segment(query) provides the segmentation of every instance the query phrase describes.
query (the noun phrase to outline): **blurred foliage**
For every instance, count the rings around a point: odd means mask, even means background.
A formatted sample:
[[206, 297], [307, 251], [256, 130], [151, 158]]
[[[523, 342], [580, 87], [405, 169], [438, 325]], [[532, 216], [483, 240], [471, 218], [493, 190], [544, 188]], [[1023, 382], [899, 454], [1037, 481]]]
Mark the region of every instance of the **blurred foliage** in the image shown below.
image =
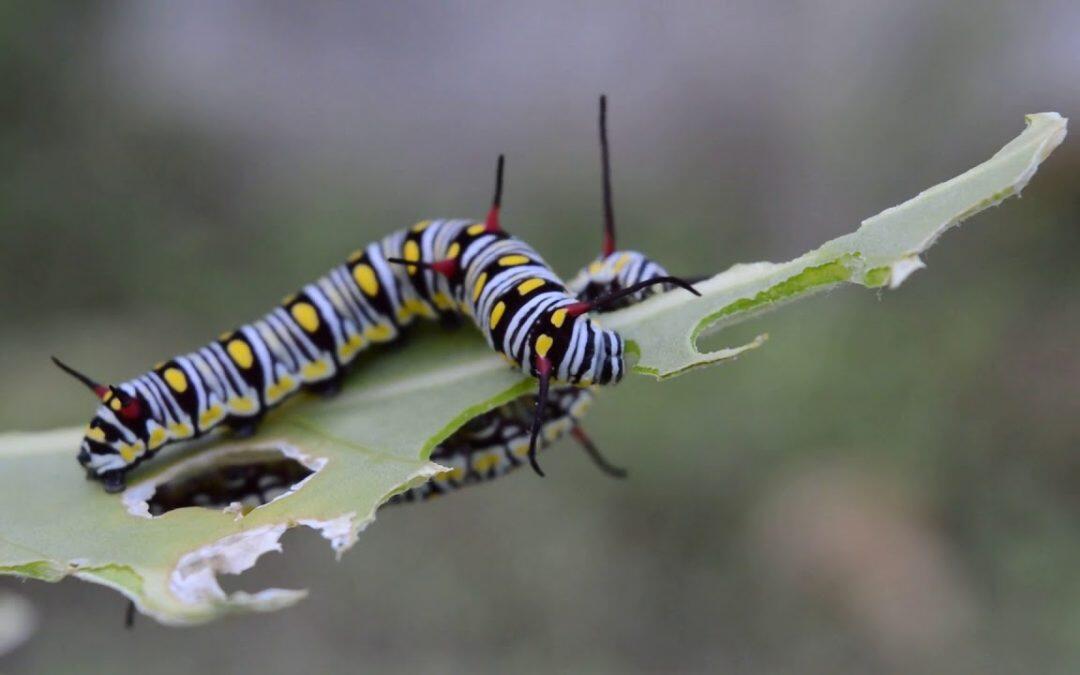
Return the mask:
[[[259, 562], [251, 587], [303, 585], [312, 575], [323, 580], [297, 610], [182, 632], [141, 623], [132, 635], [121, 631], [123, 608], [110, 591], [72, 582], [19, 587], [42, 617], [39, 633], [0, 665], [11, 672], [208, 672], [385, 669], [814, 672], [1075, 672], [1080, 666], [1080, 457], [1080, 379], [1079, 152], [1068, 140], [1019, 199], [978, 218], [979, 233], [955, 232], [926, 258], [931, 269], [884, 297], [847, 291], [745, 327], [746, 336], [768, 330], [770, 344], [731, 365], [659, 386], [630, 383], [605, 395], [590, 416], [590, 434], [632, 474], [626, 483], [605, 482], [570, 446], [551, 454], [544, 482], [523, 474], [433, 504], [382, 515], [353, 554], [337, 565], [317, 535], [288, 534], [285, 556]], [[511, 154], [510, 222], [566, 273], [588, 257], [597, 220], [595, 150], [588, 144], [594, 92], [611, 86], [612, 99], [656, 102], [615, 108], [616, 200], [627, 243], [653, 253], [675, 270], [712, 269], [737, 260], [784, 259], [971, 163], [1013, 133], [1022, 112], [1076, 107], [1075, 69], [1050, 60], [1052, 46], [1076, 46], [1075, 12], [1062, 3], [974, 3], [945, 11], [923, 2], [864, 18], [857, 3], [769, 14], [721, 9], [702, 29], [743, 33], [728, 61], [693, 62], [673, 40], [670, 56], [653, 41], [667, 21], [660, 11], [611, 11], [612, 35], [636, 47], [611, 58], [632, 63], [584, 82], [569, 72], [530, 79], [527, 61], [512, 61], [498, 79], [466, 62], [493, 90], [482, 99], [406, 80], [372, 90], [404, 111], [404, 100], [440, 110], [429, 132], [475, 146], [476, 157], [440, 157], [414, 121], [373, 113], [355, 136], [421, 136], [397, 157], [375, 150], [346, 165], [193, 112], [203, 101], [170, 107], [153, 104], [124, 75], [142, 64], [117, 58], [109, 48], [131, 34], [117, 29], [153, 4], [6, 3], [0, 13], [0, 281], [4, 283], [0, 423], [4, 429], [42, 428], [80, 422], [93, 405], [46, 360], [55, 351], [101, 378], [121, 378], [257, 313], [364, 242], [422, 216], [480, 213], [495, 142], [521, 137]], [[448, 21], [413, 8], [377, 46], [390, 72], [401, 49], [428, 61], [478, 50], [488, 63], [525, 22], [483, 23], [468, 14], [463, 38], [429, 54], [409, 21]], [[333, 41], [336, 27], [278, 17], [266, 43], [278, 48], [295, 31]], [[456, 130], [464, 117], [500, 98], [519, 102], [496, 110], [495, 139]], [[609, 63], [582, 43], [557, 39], [550, 50]], [[951, 136], [932, 136], [942, 116], [970, 126]], [[880, 127], [852, 127], [866, 111], [881, 113]], [[542, 30], [568, 30], [580, 19], [571, 13]], [[230, 28], [278, 11], [248, 9]], [[253, 102], [241, 116], [254, 128], [262, 113]], [[328, 88], [314, 69], [301, 74]], [[221, 85], [250, 93], [242, 80]]]

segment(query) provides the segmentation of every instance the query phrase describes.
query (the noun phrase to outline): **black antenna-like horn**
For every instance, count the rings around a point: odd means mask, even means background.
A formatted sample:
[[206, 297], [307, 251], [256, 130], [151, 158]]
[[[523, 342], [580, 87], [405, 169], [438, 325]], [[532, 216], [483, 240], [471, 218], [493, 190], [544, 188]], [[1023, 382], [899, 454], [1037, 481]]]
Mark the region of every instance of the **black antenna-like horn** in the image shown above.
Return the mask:
[[98, 398], [104, 398], [109, 391], [109, 388], [96, 382], [87, 376], [62, 362], [57, 357], [53, 356], [52, 360], [59, 368], [79, 381], [93, 391]]

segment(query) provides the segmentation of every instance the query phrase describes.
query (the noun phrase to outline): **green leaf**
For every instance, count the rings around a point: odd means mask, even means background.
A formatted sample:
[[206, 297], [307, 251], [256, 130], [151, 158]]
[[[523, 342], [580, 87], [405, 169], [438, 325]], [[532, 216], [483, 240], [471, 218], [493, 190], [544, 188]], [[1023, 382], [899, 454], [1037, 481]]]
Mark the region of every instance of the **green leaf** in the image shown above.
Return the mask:
[[[230, 612], [275, 610], [298, 601], [305, 592], [280, 589], [226, 595], [217, 583], [216, 574], [244, 572], [266, 551], [280, 550], [279, 540], [285, 529], [302, 525], [319, 529], [339, 554], [349, 548], [386, 498], [437, 473], [441, 468], [426, 460], [433, 448], [468, 419], [533, 389], [534, 384], [489, 351], [472, 329], [445, 335], [431, 329], [419, 331], [404, 348], [364, 354], [340, 397], [325, 401], [302, 395], [273, 415], [254, 438], [239, 443], [221, 439], [167, 451], [132, 475], [124, 495], [106, 495], [98, 484], [84, 481], [74, 458], [81, 428], [0, 436], [0, 572], [49, 581], [71, 576], [110, 586], [132, 599], [140, 610], [169, 625], [204, 622]], [[1054, 112], [1029, 116], [1027, 129], [988, 161], [866, 221], [858, 229], [790, 262], [737, 265], [698, 285], [701, 299], [678, 290], [604, 317], [604, 325], [619, 330], [628, 340], [635, 371], [666, 379], [696, 367], [723, 361], [762, 344], [763, 337], [738, 347], [703, 353], [696, 345], [700, 337], [781, 304], [845, 282], [893, 289], [922, 265], [919, 256], [946, 228], [1021, 191], [1046, 156], [1065, 138], [1066, 121]], [[290, 457], [314, 472], [286, 494], [254, 510], [183, 508], [150, 518], [145, 504], [156, 484], [235, 460], [242, 452]]]

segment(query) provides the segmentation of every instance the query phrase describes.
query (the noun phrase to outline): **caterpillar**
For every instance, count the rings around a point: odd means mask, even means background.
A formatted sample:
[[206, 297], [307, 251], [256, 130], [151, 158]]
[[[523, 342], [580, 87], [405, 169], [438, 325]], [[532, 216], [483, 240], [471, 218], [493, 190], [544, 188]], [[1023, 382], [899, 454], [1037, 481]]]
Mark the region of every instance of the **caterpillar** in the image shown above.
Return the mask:
[[[394, 495], [387, 504], [423, 501], [468, 486], [492, 480], [507, 474], [522, 466], [524, 457], [529, 450], [530, 431], [536, 411], [537, 395], [527, 394], [471, 420], [435, 448], [429, 459], [448, 468], [423, 484]], [[582, 428], [580, 421], [593, 402], [594, 394], [590, 388], [564, 386], [551, 389], [543, 416], [544, 423], [539, 435], [538, 446], [541, 450], [569, 433], [603, 472], [617, 478], [625, 477], [626, 471], [609, 463]], [[668, 275], [662, 267], [637, 252], [621, 252], [616, 256], [597, 259], [567, 284], [580, 300], [610, 293], [646, 280]], [[656, 290], [651, 287], [623, 300], [627, 305], [639, 301]], [[614, 309], [625, 305], [617, 302]]]
[[345, 262], [291, 296], [261, 318], [226, 333], [199, 350], [163, 361], [146, 373], [117, 385], [102, 385], [54, 357], [56, 365], [91, 389], [101, 402], [82, 439], [76, 459], [110, 494], [124, 489], [127, 473], [168, 444], [202, 436], [223, 425], [242, 436], [252, 434], [266, 413], [303, 388], [331, 395], [339, 390], [346, 367], [368, 346], [394, 341], [416, 318], [437, 319], [463, 315], [473, 320], [491, 347], [539, 384], [525, 453], [536, 474], [544, 475], [535, 455], [548, 410], [551, 382], [579, 388], [617, 383], [625, 372], [624, 341], [618, 333], [598, 327], [588, 314], [632, 301], [654, 286], [678, 286], [698, 295], [690, 283], [670, 275], [645, 276], [639, 273], [660, 268], [635, 252], [616, 252], [606, 122], [606, 97], [599, 100], [604, 202], [604, 241], [600, 258], [586, 271], [583, 289], [589, 299], [576, 298], [531, 246], [507, 233], [499, 223], [505, 157], [498, 158], [494, 197], [485, 220], [425, 220], [354, 252]]

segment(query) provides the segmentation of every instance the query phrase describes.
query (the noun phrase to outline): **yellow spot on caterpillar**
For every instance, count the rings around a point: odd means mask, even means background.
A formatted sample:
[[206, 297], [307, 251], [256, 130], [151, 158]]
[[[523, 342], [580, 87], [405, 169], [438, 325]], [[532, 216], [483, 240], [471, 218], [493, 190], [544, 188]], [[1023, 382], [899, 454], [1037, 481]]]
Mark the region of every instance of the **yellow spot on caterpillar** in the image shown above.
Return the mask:
[[327, 373], [329, 369], [328, 364], [324, 361], [319, 360], [305, 365], [302, 369], [302, 374], [305, 380], [314, 380], [319, 378]]
[[415, 299], [410, 302], [412, 311], [415, 315], [424, 316], [430, 318], [435, 318], [436, 315], [430, 304], [419, 299]]
[[508, 355], [504, 353], [500, 352], [500, 356], [509, 364], [515, 368], [519, 366], [519, 365], [513, 358]]
[[376, 342], [385, 342], [392, 338], [392, 330], [390, 326], [386, 324], [381, 324], [369, 327], [365, 331], [365, 336], [369, 341]]
[[379, 284], [372, 267], [366, 264], [359, 264], [353, 270], [353, 275], [354, 279], [363, 292], [369, 296], [375, 296], [379, 290]]
[[549, 336], [545, 334], [541, 334], [537, 339], [535, 345], [535, 352], [541, 357], [545, 357], [553, 344], [553, 339]]
[[148, 447], [152, 450], [157, 448], [164, 444], [168, 437], [166, 431], [160, 427], [155, 427], [149, 436], [148, 443]]
[[280, 379], [279, 382], [268, 387], [266, 391], [266, 398], [268, 403], [275, 403], [295, 388], [295, 382], [292, 378], [285, 376]]
[[350, 254], [347, 259], [347, 262], [354, 263], [358, 261], [363, 257], [365, 252], [364, 249], [357, 249]]
[[120, 444], [119, 448], [119, 453], [126, 464], [132, 463], [144, 450], [143, 442], [139, 441], [135, 445]]
[[348, 341], [339, 348], [339, 355], [342, 360], [348, 360], [363, 346], [364, 340], [360, 335], [353, 335], [349, 337]]
[[245, 341], [238, 339], [234, 339], [227, 344], [226, 350], [232, 360], [242, 369], [248, 369], [253, 365], [254, 357], [251, 349]]
[[501, 301], [496, 304], [491, 313], [490, 318], [490, 327], [493, 331], [497, 326], [505, 311], [506, 307], [504, 302]]
[[112, 397], [109, 402], [109, 407], [114, 411], [119, 411], [122, 407], [122, 403], [118, 397]]
[[601, 273], [604, 268], [604, 263], [601, 259], [591, 262], [588, 268], [589, 273], [593, 275], [597, 275]]
[[586, 388], [592, 386], [592, 379], [587, 377], [581, 379], [577, 384], [581, 387]]
[[255, 402], [251, 397], [245, 396], [233, 398], [228, 402], [231, 410], [238, 413], [247, 413], [252, 412], [255, 408]]
[[283, 297], [280, 304], [287, 305], [293, 302], [297, 297], [296, 293], [291, 293]]
[[461, 480], [464, 476], [464, 470], [460, 467], [456, 467], [440, 473], [436, 477], [437, 479], [445, 481], [450, 480]]
[[501, 458], [499, 453], [492, 452], [483, 455], [473, 461], [473, 468], [480, 473], [484, 473], [492, 469], [498, 465]]
[[540, 278], [535, 277], [525, 281], [518, 285], [517, 289], [520, 295], [526, 295], [532, 291], [544, 285], [545, 281]]
[[183, 393], [188, 389], [188, 384], [186, 376], [180, 369], [173, 367], [165, 370], [162, 376], [165, 381], [172, 389], [178, 393]]
[[85, 437], [89, 439], [94, 440], [101, 443], [105, 443], [105, 435], [103, 430], [98, 427], [88, 427], [85, 433]]
[[[410, 240], [405, 242], [403, 249], [403, 259], [410, 261], [420, 261], [420, 250], [418, 244], [414, 241]], [[407, 270], [409, 274], [415, 274], [418, 269], [416, 266], [407, 266]]]
[[460, 253], [461, 246], [456, 242], [451, 244], [448, 250], [447, 256], [449, 259], [453, 259], [457, 258]]
[[320, 323], [318, 314], [315, 308], [310, 304], [306, 302], [300, 302], [293, 305], [290, 309], [292, 316], [301, 327], [309, 333], [313, 333], [317, 331]]
[[223, 407], [215, 404], [206, 409], [200, 416], [199, 421], [200, 428], [205, 429], [214, 425], [226, 416]]
[[631, 254], [623, 254], [616, 263], [614, 267], [615, 272], [617, 273], [630, 262], [631, 258]]
[[529, 446], [526, 442], [512, 447], [512, 453], [519, 457], [523, 457], [527, 455], [529, 451]]
[[476, 302], [479, 298], [487, 281], [487, 273], [481, 273], [474, 286], [473, 293], [473, 302]]
[[187, 438], [193, 435], [193, 430], [188, 424], [182, 423], [169, 425], [169, 434], [176, 439], [182, 439]]
[[434, 317], [434, 313], [430, 306], [418, 299], [413, 299], [405, 300], [397, 312], [397, 316], [399, 323], [406, 323], [414, 316], [419, 316]]
[[422, 232], [431, 225], [431, 220], [425, 220], [419, 222], [412, 226], [412, 231], [418, 233]]
[[153, 366], [153, 370], [157, 370], [161, 368], [165, 365], [165, 361], [157, 361]]
[[551, 320], [552, 325], [558, 328], [563, 326], [567, 314], [567, 310], [565, 308], [561, 308], [552, 313]]
[[524, 264], [529, 262], [529, 258], [523, 255], [509, 255], [499, 258], [498, 263], [500, 266], [507, 267]]
[[477, 223], [467, 228], [466, 233], [471, 236], [477, 236], [485, 232], [487, 226], [483, 223]]
[[[218, 339], [221, 342], [225, 342], [233, 335], [234, 331], [226, 331], [219, 334]], [[154, 366], [155, 369], [160, 367], [160, 363]]]
[[432, 300], [437, 308], [444, 311], [452, 309], [454, 306], [454, 302], [449, 296], [440, 292], [433, 295]]

